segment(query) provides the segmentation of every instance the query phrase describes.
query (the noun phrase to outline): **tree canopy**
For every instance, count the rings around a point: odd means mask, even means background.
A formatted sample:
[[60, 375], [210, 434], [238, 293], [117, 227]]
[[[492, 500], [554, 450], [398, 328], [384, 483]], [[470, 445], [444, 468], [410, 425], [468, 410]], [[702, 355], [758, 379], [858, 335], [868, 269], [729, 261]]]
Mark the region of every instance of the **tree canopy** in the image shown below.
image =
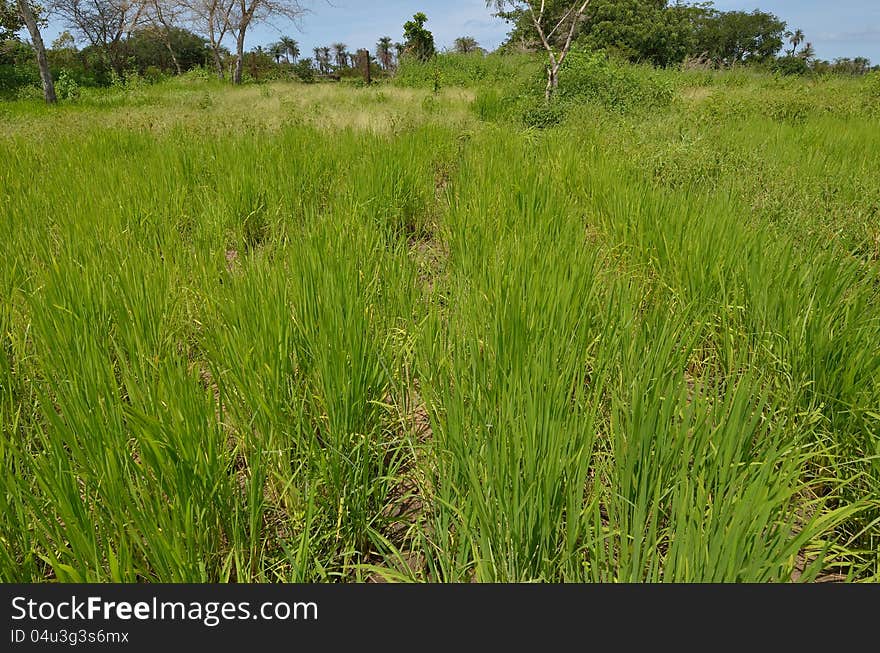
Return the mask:
[[426, 61], [436, 54], [433, 33], [424, 27], [428, 20], [424, 13], [420, 12], [414, 15], [412, 20], [405, 23], [404, 26], [405, 49], [406, 53], [422, 61]]
[[[717, 65], [723, 65], [766, 60], [780, 51], [784, 45], [785, 22], [769, 12], [719, 11], [709, 2], [695, 4], [671, 3], [666, 0], [591, 0], [575, 30], [575, 38], [578, 45], [591, 50], [604, 50], [634, 61], [646, 62], [661, 66], [675, 65], [688, 57], [705, 57]], [[504, 49], [540, 49], [541, 43], [526, 3], [507, 3], [515, 6], [497, 14], [513, 25]], [[550, 25], [563, 18], [571, 3], [564, 0], [547, 0], [544, 4], [544, 20]], [[551, 36], [551, 46], [560, 47], [565, 38], [564, 30], [560, 30]]]
[[17, 32], [24, 28], [24, 24], [22, 19], [14, 2], [10, 0], [0, 0], [0, 41], [2, 41], [15, 38]]

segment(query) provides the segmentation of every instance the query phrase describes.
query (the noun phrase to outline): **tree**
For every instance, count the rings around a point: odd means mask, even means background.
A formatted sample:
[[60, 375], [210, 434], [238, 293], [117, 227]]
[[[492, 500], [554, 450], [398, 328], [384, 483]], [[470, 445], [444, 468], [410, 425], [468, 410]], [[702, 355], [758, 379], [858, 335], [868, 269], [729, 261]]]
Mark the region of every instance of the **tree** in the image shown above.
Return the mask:
[[542, 0], [539, 6], [536, 0], [487, 0], [487, 6], [494, 6], [500, 16], [506, 16], [505, 8], [509, 8], [512, 13], [527, 14], [533, 25], [543, 47], [548, 53], [549, 63], [546, 69], [547, 75], [547, 84], [544, 97], [548, 102], [558, 86], [559, 71], [570, 50], [575, 33], [591, 0], [576, 0], [576, 2], [557, 2]]
[[408, 21], [404, 24], [405, 52], [421, 61], [426, 61], [435, 55], [436, 51], [435, 47], [433, 34], [423, 26], [429, 20], [424, 13], [420, 12], [414, 15], [413, 20]]
[[8, 40], [16, 39], [16, 34], [25, 27], [22, 17], [15, 1], [11, 0], [0, 0], [0, 42]]
[[303, 59], [299, 59], [293, 66], [293, 72], [303, 83], [314, 83], [315, 71], [312, 59], [305, 58]]
[[284, 18], [297, 21], [307, 12], [298, 0], [235, 0], [234, 8], [229, 17], [230, 32], [236, 37], [236, 55], [233, 79], [233, 84], [241, 84], [244, 60], [244, 48], [247, 31], [252, 25], [272, 19]]
[[184, 6], [173, 0], [148, 0], [146, 11], [147, 20], [155, 29], [166, 49], [173, 64], [176, 73], [180, 75], [183, 71], [172, 42], [172, 34], [185, 10]]
[[805, 46], [796, 56], [804, 60], [805, 62], [809, 62], [815, 58], [815, 50], [812, 43], [807, 42]]
[[334, 43], [332, 46], [334, 54], [335, 65], [338, 69], [347, 68], [348, 66], [348, 58], [347, 45], [343, 43]]
[[282, 36], [279, 41], [285, 56], [289, 64], [290, 63], [295, 64], [300, 54], [300, 50], [298, 42], [293, 38], [286, 36]]
[[231, 27], [231, 17], [235, 7], [236, 0], [184, 0], [180, 3], [185, 9], [186, 19], [193, 31], [201, 36], [205, 37], [211, 50], [215, 71], [219, 79], [224, 79], [223, 55], [226, 51], [222, 44]]
[[17, 0], [19, 13], [29, 33], [33, 49], [36, 54], [45, 100], [49, 105], [57, 102], [57, 98], [54, 85], [49, 66], [45, 48], [39, 28], [35, 12], [28, 0]]
[[284, 48], [280, 43], [276, 42], [277, 43], [272, 43], [269, 47], [269, 53], [275, 61], [276, 65], [280, 64], [280, 60], [284, 55]]
[[391, 68], [393, 63], [392, 40], [390, 36], [384, 36], [379, 39], [376, 48], [376, 57], [383, 69], [387, 71]]
[[330, 47], [315, 47], [313, 50], [316, 67], [319, 73], [323, 75], [330, 72]]
[[467, 54], [478, 51], [480, 48], [478, 42], [472, 36], [463, 36], [455, 39], [454, 44], [454, 51], [460, 54]]
[[64, 50], [76, 50], [76, 43], [74, 38], [69, 31], [65, 30], [59, 34], [57, 38], [51, 43], [51, 51]]
[[786, 32], [784, 36], [788, 38], [789, 42], [792, 46], [792, 48], [789, 52], [789, 56], [795, 56], [797, 53], [797, 49], [800, 44], [805, 40], [805, 36], [802, 29], [798, 29], [793, 32]]
[[773, 14], [756, 10], [752, 12], [735, 11], [723, 12], [708, 8], [704, 8], [702, 13], [694, 19], [695, 39], [694, 47], [697, 54], [706, 54], [717, 66], [769, 61], [783, 48], [783, 40], [786, 24]]
[[679, 4], [670, 5], [666, 0], [592, 0], [584, 15], [584, 20], [575, 34], [576, 43], [588, 49], [608, 51], [634, 62], [647, 62], [657, 66], [668, 66], [682, 62], [691, 48], [693, 30], [690, 14], [692, 7]]
[[205, 39], [183, 28], [171, 26], [166, 30], [153, 25], [148, 25], [134, 31], [125, 42], [125, 54], [129, 65], [133, 65], [141, 74], [152, 68], [157, 69], [166, 74], [178, 74], [204, 64], [207, 52]]
[[52, 11], [63, 19], [67, 26], [86, 40], [106, 57], [112, 69], [120, 76], [124, 74], [125, 58], [123, 41], [139, 26], [145, 21], [145, 14], [148, 4], [145, 0], [53, 0]]

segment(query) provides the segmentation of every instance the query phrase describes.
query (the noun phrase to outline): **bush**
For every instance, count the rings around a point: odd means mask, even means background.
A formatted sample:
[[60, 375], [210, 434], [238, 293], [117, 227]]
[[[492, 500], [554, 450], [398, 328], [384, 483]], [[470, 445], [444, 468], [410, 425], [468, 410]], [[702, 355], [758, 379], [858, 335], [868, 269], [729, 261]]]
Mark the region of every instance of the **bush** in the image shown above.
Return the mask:
[[821, 109], [802, 97], [789, 97], [781, 96], [769, 99], [765, 108], [766, 114], [778, 121], [798, 124], [806, 121], [808, 117], [819, 112]]
[[315, 71], [312, 65], [312, 59], [302, 59], [292, 66], [293, 72], [301, 82], [309, 84], [314, 83], [315, 79]]
[[163, 80], [165, 76], [163, 72], [159, 67], [155, 66], [147, 66], [143, 73], [143, 78], [148, 82], [152, 84], [158, 83]]
[[777, 59], [773, 67], [774, 71], [780, 74], [788, 76], [791, 75], [805, 75], [810, 73], [810, 68], [806, 61], [801, 57], [793, 56], [787, 56]]
[[29, 85], [27, 86], [23, 86], [17, 89], [15, 93], [15, 98], [19, 100], [31, 101], [34, 100], [41, 100], [45, 98], [41, 87], [36, 85]]
[[866, 76], [863, 89], [863, 95], [864, 105], [867, 112], [872, 115], [880, 116], [880, 71], [873, 71]]
[[624, 113], [639, 110], [649, 110], [669, 106], [675, 95], [675, 85], [658, 70], [644, 66], [636, 66], [618, 62], [604, 55], [572, 50], [563, 65], [560, 75], [556, 99], [562, 102], [592, 102], [600, 104], [612, 111]]
[[555, 101], [550, 103], [541, 100], [526, 106], [522, 113], [522, 121], [528, 127], [540, 129], [544, 129], [557, 125], [563, 121], [567, 112], [567, 107], [559, 102]]
[[76, 80], [66, 70], [62, 70], [55, 84], [56, 93], [59, 99], [71, 101], [75, 101], [79, 99], [81, 94], [80, 87]]
[[33, 53], [29, 46], [17, 40], [4, 40], [0, 37], [0, 95], [14, 96], [16, 89], [22, 86], [28, 86], [40, 83], [39, 73]]

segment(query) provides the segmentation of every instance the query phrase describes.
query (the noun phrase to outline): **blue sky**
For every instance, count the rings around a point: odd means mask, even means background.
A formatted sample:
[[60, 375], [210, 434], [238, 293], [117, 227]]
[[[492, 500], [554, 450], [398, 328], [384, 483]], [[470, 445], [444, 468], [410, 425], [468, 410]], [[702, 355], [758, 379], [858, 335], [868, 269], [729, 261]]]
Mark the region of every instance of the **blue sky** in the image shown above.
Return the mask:
[[[378, 38], [387, 34], [396, 41], [402, 39], [402, 23], [418, 11], [424, 11], [429, 17], [428, 27], [433, 31], [438, 48], [449, 47], [457, 36], [466, 35], [475, 37], [482, 46], [491, 49], [502, 43], [509, 27], [504, 22], [492, 17], [483, 0], [329, 0], [307, 0], [306, 4], [312, 8], [312, 13], [303, 19], [299, 28], [284, 22], [254, 28], [248, 37], [248, 47], [271, 42], [283, 34], [288, 34], [300, 42], [304, 56], [310, 56], [312, 47], [342, 41], [352, 50], [362, 47], [373, 49]], [[777, 14], [793, 28], [801, 27], [821, 58], [867, 56], [880, 65], [880, 0], [717, 0], [714, 4], [720, 9], [761, 9]], [[52, 22], [45, 39], [50, 42], [60, 31], [61, 25]]]
[[715, 7], [725, 10], [758, 8], [774, 13], [788, 23], [789, 29], [800, 28], [804, 30], [807, 40], [813, 43], [818, 57], [831, 60], [837, 57], [867, 56], [876, 64], [880, 64], [880, 0], [715, 0]]

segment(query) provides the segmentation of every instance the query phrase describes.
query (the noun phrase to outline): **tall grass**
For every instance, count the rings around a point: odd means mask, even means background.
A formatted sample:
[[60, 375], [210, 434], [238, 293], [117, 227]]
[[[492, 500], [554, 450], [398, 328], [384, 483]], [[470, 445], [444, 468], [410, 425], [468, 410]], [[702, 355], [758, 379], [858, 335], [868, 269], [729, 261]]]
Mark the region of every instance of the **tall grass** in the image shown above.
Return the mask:
[[[352, 88], [333, 91], [372, 120], [318, 124], [296, 118], [301, 107], [333, 100], [326, 88], [308, 89], [295, 106], [276, 102], [281, 86], [256, 101], [272, 115], [259, 128], [237, 116], [206, 128], [194, 94], [158, 129], [155, 110], [121, 117], [102, 107], [112, 126], [98, 129], [66, 112], [15, 115], [25, 129], [0, 136], [0, 421], [1, 578], [5, 581], [326, 581], [330, 580], [523, 581], [786, 581], [830, 577], [877, 580], [880, 458], [880, 285], [871, 236], [875, 184], [858, 176], [877, 163], [876, 120], [862, 113], [834, 119], [811, 107], [803, 121], [720, 113], [721, 127], [703, 119], [705, 105], [683, 99], [657, 115], [606, 113], [595, 103], [549, 132], [516, 131], [505, 125], [442, 121], [416, 90], [400, 97], [423, 108], [406, 123], [375, 131], [387, 104]], [[46, 146], [40, 125], [75, 125]], [[462, 112], [466, 98], [442, 100]], [[794, 154], [819, 145], [823, 156]], [[717, 143], [714, 160], [702, 139]]]

